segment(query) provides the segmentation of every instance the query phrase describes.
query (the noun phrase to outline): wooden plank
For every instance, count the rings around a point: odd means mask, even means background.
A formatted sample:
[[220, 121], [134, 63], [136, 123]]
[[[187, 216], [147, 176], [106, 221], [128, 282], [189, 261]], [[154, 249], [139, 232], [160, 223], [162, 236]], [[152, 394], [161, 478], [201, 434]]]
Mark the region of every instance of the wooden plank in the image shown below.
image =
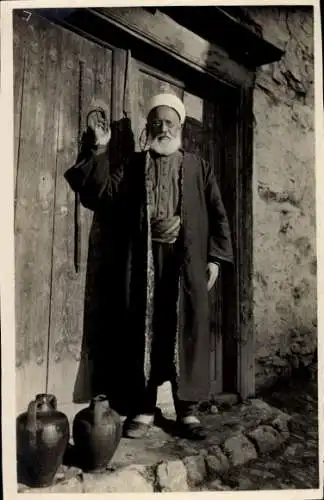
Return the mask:
[[[51, 309], [48, 378], [48, 391], [55, 394], [60, 404], [64, 402], [63, 392], [74, 382], [70, 380], [71, 375], [68, 368], [64, 364], [69, 346], [69, 336], [75, 337], [76, 332], [82, 331], [82, 290], [80, 290], [80, 297], [77, 301], [80, 284], [80, 276], [75, 273], [73, 260], [74, 252], [74, 196], [69, 189], [63, 175], [65, 170], [75, 162], [78, 153], [79, 125], [78, 110], [79, 106], [78, 85], [79, 72], [78, 57], [80, 46], [79, 39], [75, 44], [73, 35], [57, 27], [57, 36], [65, 48], [59, 62], [60, 77], [58, 74], [60, 87], [64, 89], [60, 101], [59, 130], [59, 136], [56, 179], [53, 254], [52, 300]], [[79, 353], [74, 351], [71, 355], [78, 357]]]
[[179, 61], [191, 67], [197, 71], [203, 71], [224, 81], [232, 84], [244, 86], [249, 85], [251, 81], [251, 72], [231, 59], [226, 51], [179, 24], [163, 13], [158, 10], [155, 13], [149, 12], [145, 9], [128, 7], [122, 8], [97, 8], [91, 10], [111, 22], [115, 25], [120, 27], [130, 34], [152, 45], [175, 58]]
[[[186, 107], [187, 117], [184, 133], [184, 148], [188, 151], [192, 152], [201, 156], [213, 166], [217, 180], [219, 181], [221, 176], [220, 147], [222, 139], [221, 131], [217, 123], [221, 118], [217, 104], [206, 99], [203, 99], [185, 90], [184, 97], [184, 103]], [[213, 290], [210, 291], [209, 296], [210, 326], [210, 363], [211, 391], [213, 394], [222, 392], [222, 376], [223, 360], [222, 337], [222, 278], [220, 276]], [[221, 95], [217, 94], [217, 100], [221, 99]]]
[[51, 61], [49, 55], [50, 47], [55, 46], [55, 30], [44, 30], [44, 24], [41, 19], [33, 16], [27, 28], [25, 91], [23, 97], [20, 137], [19, 172], [17, 183], [17, 198], [15, 232], [15, 256], [16, 304], [16, 321], [17, 411], [23, 410], [35, 393], [46, 390], [46, 379], [50, 306], [50, 293], [54, 196], [57, 131], [53, 122], [60, 90], [56, 83], [57, 77], [56, 65]]
[[[137, 89], [136, 73], [133, 67], [134, 65], [130, 53], [122, 49], [116, 48], [113, 52], [112, 81], [112, 125], [111, 130], [112, 134], [110, 144], [110, 157], [113, 163], [119, 163], [124, 157], [133, 152], [134, 148], [134, 125], [133, 121], [134, 111], [134, 106], [136, 101]], [[126, 114], [129, 121], [130, 119], [130, 127], [126, 127]]]
[[123, 90], [125, 85], [126, 65], [126, 51], [121, 49], [116, 49], [113, 51], [113, 55], [112, 96], [112, 118], [113, 122], [117, 122], [123, 118]]
[[[214, 298], [213, 305], [211, 311], [211, 316], [215, 324], [214, 330], [212, 332], [213, 337], [212, 342], [214, 349], [215, 364], [214, 383], [211, 389], [213, 395], [223, 392], [223, 366], [224, 362], [223, 355], [223, 337], [226, 333], [223, 323], [223, 296], [226, 291], [225, 285], [223, 281], [223, 270], [221, 265], [219, 275], [214, 290], [211, 292]], [[222, 194], [222, 174], [225, 167], [222, 163], [222, 159], [223, 121], [220, 102], [222, 102], [223, 96], [220, 90], [217, 97], [213, 103], [207, 103], [205, 114], [205, 119], [208, 125], [207, 145], [209, 153], [209, 163], [214, 166], [214, 173]]]
[[253, 315], [253, 248], [252, 244], [253, 238], [252, 176], [253, 156], [253, 89], [241, 91], [241, 98], [239, 118], [239, 134], [241, 147], [238, 152], [238, 184], [239, 188], [238, 227], [240, 245], [238, 249], [240, 266], [239, 281], [239, 300], [240, 306], [239, 315], [240, 325], [238, 347], [238, 366], [237, 370], [238, 378], [237, 382], [238, 391], [243, 399], [255, 395], [255, 342]]
[[[239, 210], [245, 210], [239, 205], [238, 198], [238, 191], [239, 187], [238, 172], [239, 167], [238, 158], [241, 153], [240, 144], [237, 140], [237, 110], [239, 106], [239, 92], [233, 92], [224, 99], [221, 111], [223, 117], [222, 152], [224, 165], [222, 171], [222, 189], [223, 199], [229, 220], [232, 235], [234, 258], [234, 266], [224, 266], [223, 271], [224, 292], [223, 297], [223, 328], [224, 332], [223, 341], [224, 362], [223, 377], [223, 390], [230, 393], [237, 392], [238, 388], [237, 384], [238, 338], [240, 333], [239, 314], [239, 303], [238, 276], [240, 271], [241, 261], [239, 256], [240, 236], [238, 232], [238, 224]], [[241, 212], [243, 217], [244, 211]]]
[[74, 251], [74, 195], [63, 177], [64, 172], [75, 162], [78, 151], [79, 126], [85, 131], [87, 113], [103, 101], [109, 113], [107, 118], [110, 119], [111, 100], [111, 52], [59, 27], [65, 48], [61, 64], [62, 85], [64, 89], [62, 100], [60, 128], [60, 143], [57, 166], [57, 185], [55, 203], [54, 254], [53, 263], [52, 304], [48, 386], [62, 404], [69, 404], [73, 400], [86, 401], [90, 398], [89, 377], [89, 367], [84, 342], [84, 315], [89, 233], [92, 221], [92, 212], [80, 206], [81, 248], [81, 260], [79, 273], [75, 272], [73, 259]]
[[25, 40], [27, 29], [27, 23], [15, 11], [13, 14], [13, 55], [14, 77], [14, 162], [15, 196], [15, 205], [16, 203], [17, 175], [19, 160], [19, 154], [20, 134], [22, 113], [23, 91], [24, 87], [25, 59], [26, 55], [24, 50], [25, 44]]

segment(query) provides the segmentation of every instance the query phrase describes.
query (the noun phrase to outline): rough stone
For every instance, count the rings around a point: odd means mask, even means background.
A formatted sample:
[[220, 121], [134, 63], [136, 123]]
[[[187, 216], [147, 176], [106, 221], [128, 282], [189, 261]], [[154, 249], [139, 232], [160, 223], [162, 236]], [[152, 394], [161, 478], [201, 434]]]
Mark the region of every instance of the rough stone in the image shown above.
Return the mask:
[[[316, 348], [317, 287], [314, 260], [316, 248], [314, 133], [314, 94], [313, 17], [311, 11], [305, 12], [298, 8], [292, 12], [288, 8], [264, 9], [258, 7], [248, 11], [261, 27], [266, 38], [286, 51], [280, 61], [259, 68], [257, 72], [253, 113], [255, 120], [253, 152], [253, 169], [255, 181], [255, 190], [253, 202], [253, 228], [254, 304], [253, 308], [256, 342], [256, 385], [258, 389], [266, 386], [288, 370], [291, 364], [296, 367], [309, 363], [310, 355]], [[289, 333], [295, 330], [297, 338], [306, 342], [302, 348], [298, 348], [295, 354], [291, 353], [292, 340]], [[269, 188], [267, 192], [274, 195], [263, 199], [258, 196], [257, 190], [260, 183]], [[289, 195], [284, 203], [281, 196], [282, 192]], [[287, 351], [280, 362], [281, 351]]]
[[261, 425], [254, 430], [249, 433], [248, 436], [256, 445], [259, 452], [262, 454], [273, 451], [282, 445], [283, 441], [281, 434], [277, 430], [270, 426], [266, 425]]
[[208, 454], [205, 458], [206, 466], [208, 474], [210, 477], [214, 476], [221, 475], [227, 471], [229, 467], [229, 462], [226, 456], [222, 451], [220, 447], [216, 445], [212, 445], [208, 450]]
[[263, 413], [265, 417], [268, 417], [273, 414], [273, 410], [269, 404], [264, 401], [260, 399], [250, 399], [249, 401], [251, 406], [256, 409]]
[[278, 431], [279, 431], [284, 441], [288, 440], [290, 435], [289, 428], [289, 424], [291, 420], [291, 416], [286, 414], [282, 412], [281, 412], [272, 420], [271, 425]]
[[257, 458], [257, 453], [255, 447], [247, 437], [241, 433], [227, 439], [223, 444], [222, 448], [225, 453], [229, 458], [233, 466], [239, 466]]
[[298, 434], [304, 430], [304, 424], [303, 420], [298, 413], [294, 413], [290, 416], [292, 417], [288, 424], [289, 425], [289, 429], [292, 434]]
[[178, 448], [180, 453], [184, 455], [182, 456], [187, 456], [198, 455], [199, 453], [199, 449], [196, 448], [191, 442], [187, 442], [183, 440], [179, 440], [179, 441], [177, 444], [177, 448]]
[[163, 492], [177, 492], [188, 491], [187, 470], [184, 464], [181, 460], [171, 461], [163, 462], [158, 465], [156, 473], [157, 479], [159, 485], [159, 489]]
[[143, 476], [139, 471], [131, 467], [126, 467], [117, 470], [111, 473], [93, 474], [84, 474], [84, 493], [106, 493], [110, 492], [121, 493], [140, 493], [153, 492], [153, 487]]
[[246, 477], [243, 477], [239, 479], [237, 489], [245, 491], [252, 490], [254, 489], [254, 485], [252, 480], [250, 478]]
[[224, 472], [221, 460], [217, 457], [212, 455], [207, 455], [205, 458], [207, 472], [209, 477], [214, 477], [220, 475]]
[[186, 468], [187, 472], [187, 477], [189, 482], [194, 485], [197, 485], [203, 482], [206, 474], [206, 467], [204, 457], [200, 455], [194, 455], [196, 456], [191, 456], [183, 458], [183, 462]]

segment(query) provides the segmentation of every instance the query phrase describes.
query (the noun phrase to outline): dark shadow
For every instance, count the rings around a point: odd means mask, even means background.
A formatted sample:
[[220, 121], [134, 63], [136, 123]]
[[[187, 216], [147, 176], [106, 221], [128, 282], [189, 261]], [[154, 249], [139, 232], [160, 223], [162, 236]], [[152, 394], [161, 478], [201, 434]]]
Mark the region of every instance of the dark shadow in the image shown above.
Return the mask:
[[[236, 195], [237, 187], [235, 183], [236, 177], [237, 161], [236, 148], [238, 96], [237, 91], [215, 82], [210, 90], [201, 89], [199, 85], [193, 86], [192, 92], [203, 99], [203, 107], [199, 119], [188, 116], [185, 123], [184, 134], [184, 150], [196, 154], [208, 161], [214, 168], [214, 172], [230, 224], [234, 255], [236, 255], [237, 237], [235, 230], [237, 224], [236, 201]], [[209, 295], [210, 326], [211, 386], [218, 387], [223, 392], [235, 393], [237, 385], [237, 350], [235, 332], [237, 328], [235, 320], [237, 316], [236, 311], [238, 305], [235, 299], [236, 295], [236, 261], [234, 266], [223, 261], [216, 285]], [[219, 365], [221, 361], [222, 369]]]
[[80, 466], [81, 464], [80, 457], [78, 457], [78, 453], [76, 452], [76, 448], [73, 444], [68, 444], [63, 459], [63, 465], [70, 467], [76, 467], [81, 468]]
[[164, 416], [159, 408], [156, 408], [156, 411], [154, 421], [154, 425], [155, 425], [161, 429], [166, 433], [172, 436], [176, 437], [177, 435], [177, 428], [176, 421], [171, 419], [169, 419]]
[[[89, 235], [88, 253], [84, 305], [83, 334], [81, 357], [73, 393], [73, 403], [87, 403], [94, 394], [105, 393], [115, 408], [120, 406], [117, 401], [119, 396], [125, 398], [126, 381], [123, 372], [123, 367], [118, 364], [122, 358], [123, 349], [121, 333], [124, 327], [123, 322], [125, 318], [125, 275], [126, 263], [125, 250], [127, 246], [124, 240], [122, 224], [126, 223], [121, 218], [119, 207], [115, 204], [111, 206], [107, 213], [94, 213], [92, 224]], [[108, 153], [111, 165], [116, 165], [133, 152], [135, 145], [130, 120], [126, 117], [111, 124], [111, 137]], [[91, 134], [85, 131], [80, 157], [87, 153], [92, 142]]]

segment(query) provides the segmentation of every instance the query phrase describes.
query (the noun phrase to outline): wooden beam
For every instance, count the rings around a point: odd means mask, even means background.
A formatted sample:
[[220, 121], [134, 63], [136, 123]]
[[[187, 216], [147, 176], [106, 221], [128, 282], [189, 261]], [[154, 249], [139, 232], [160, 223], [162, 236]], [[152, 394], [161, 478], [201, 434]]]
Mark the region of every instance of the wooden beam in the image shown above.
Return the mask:
[[261, 34], [251, 27], [252, 23], [248, 24], [246, 19], [242, 22], [243, 14], [238, 18], [238, 9], [234, 9], [230, 7], [225, 8], [216, 6], [192, 7], [162, 7], [161, 10], [177, 22], [211, 42], [221, 47], [227, 52], [229, 57], [248, 68], [253, 68], [279, 60], [283, 56], [283, 51], [264, 39]]
[[239, 142], [237, 151], [238, 173], [238, 236], [239, 240], [238, 251], [238, 298], [239, 306], [237, 350], [237, 389], [243, 400], [255, 394], [255, 359], [253, 308], [253, 211], [252, 202], [253, 198], [252, 185], [253, 153], [253, 88], [241, 91], [241, 100], [238, 121], [238, 130]]
[[207, 74], [232, 85], [247, 87], [251, 84], [253, 73], [231, 59], [226, 51], [179, 24], [162, 12], [158, 10], [154, 13], [142, 8], [117, 8], [105, 8], [89, 9], [91, 13], [95, 13], [134, 37], [173, 57], [180, 62], [196, 70]]
[[114, 49], [113, 54], [112, 82], [112, 120], [116, 122], [123, 118], [123, 90], [125, 86], [126, 68], [126, 51], [122, 49]]
[[250, 87], [254, 72], [246, 68], [229, 57], [228, 53], [218, 46], [209, 42], [178, 23], [165, 14], [158, 10], [154, 13], [150, 10], [139, 8], [115, 8], [79, 9], [35, 9], [34, 12], [79, 34], [111, 48], [111, 40], [115, 39], [115, 45], [126, 50], [132, 46], [132, 56], [149, 64], [153, 60], [159, 60], [159, 64], [166, 66], [165, 71], [173, 65], [182, 78], [184, 72], [190, 73], [190, 78], [199, 78], [199, 73], [210, 79], [211, 84], [216, 80], [232, 86], [241, 87]]

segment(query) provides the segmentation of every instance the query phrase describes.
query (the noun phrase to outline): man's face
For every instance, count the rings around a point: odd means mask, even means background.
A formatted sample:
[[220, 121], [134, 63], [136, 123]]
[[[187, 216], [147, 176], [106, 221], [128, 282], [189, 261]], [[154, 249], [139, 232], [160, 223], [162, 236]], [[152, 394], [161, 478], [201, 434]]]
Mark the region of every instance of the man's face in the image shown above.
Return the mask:
[[173, 139], [178, 138], [181, 134], [181, 127], [180, 118], [177, 112], [173, 109], [167, 106], [159, 106], [151, 111], [148, 117], [148, 131], [150, 136], [152, 140], [157, 141], [162, 144], [165, 144], [169, 142]]

